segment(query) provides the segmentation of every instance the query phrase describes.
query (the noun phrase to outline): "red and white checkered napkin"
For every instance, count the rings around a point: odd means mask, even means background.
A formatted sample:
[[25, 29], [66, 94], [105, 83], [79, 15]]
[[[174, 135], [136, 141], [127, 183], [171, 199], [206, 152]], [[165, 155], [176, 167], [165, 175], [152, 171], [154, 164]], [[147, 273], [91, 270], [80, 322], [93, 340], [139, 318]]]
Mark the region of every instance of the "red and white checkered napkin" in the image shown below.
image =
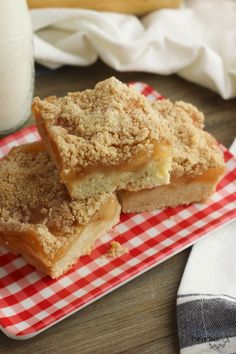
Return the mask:
[[[14, 338], [30, 338], [71, 314], [86, 306], [97, 299], [151, 268], [197, 241], [201, 237], [236, 217], [236, 159], [224, 148], [225, 159], [228, 167], [227, 173], [219, 185], [218, 190], [207, 205], [196, 204], [188, 207], [171, 208], [163, 211], [156, 211], [133, 215], [121, 215], [121, 221], [111, 233], [105, 235], [98, 243], [95, 250], [88, 256], [82, 257], [74, 268], [68, 273], [57, 280], [53, 280], [36, 270], [21, 258], [13, 255], [3, 248], [0, 248], [0, 325], [5, 334]], [[34, 141], [39, 138], [35, 127], [31, 127], [22, 130], [0, 141], [0, 154], [4, 155], [12, 146]], [[118, 241], [129, 249], [129, 253], [115, 259], [104, 257], [112, 239]], [[142, 83], [132, 83], [136, 88], [152, 100], [163, 98], [150, 87]]]

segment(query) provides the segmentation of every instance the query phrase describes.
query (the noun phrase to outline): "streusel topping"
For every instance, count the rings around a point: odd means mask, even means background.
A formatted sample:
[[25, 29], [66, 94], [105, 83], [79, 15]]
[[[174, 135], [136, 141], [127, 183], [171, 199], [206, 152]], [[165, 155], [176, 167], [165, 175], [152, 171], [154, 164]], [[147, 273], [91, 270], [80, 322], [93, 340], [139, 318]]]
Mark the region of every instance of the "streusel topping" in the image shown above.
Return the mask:
[[73, 233], [73, 226], [87, 225], [95, 217], [101, 207], [107, 200], [108, 194], [97, 195], [96, 198], [89, 198], [85, 200], [72, 200], [63, 184], [60, 182], [58, 172], [56, 168], [46, 152], [41, 142], [38, 142], [13, 148], [8, 155], [1, 160], [0, 165], [0, 225], [18, 225], [20, 229], [25, 225], [35, 225], [46, 229], [55, 235], [60, 235], [64, 233]]
[[168, 100], [155, 101], [152, 106], [158, 113], [161, 118], [159, 121], [163, 129], [163, 134], [173, 143], [173, 154], [171, 174], [172, 179], [186, 175], [193, 176], [203, 174], [207, 169], [212, 168], [224, 167], [223, 155], [218, 146], [214, 138], [208, 133], [202, 130], [204, 122], [204, 117], [202, 113], [197, 110], [197, 108], [190, 104], [181, 101], [172, 103]]
[[63, 168], [71, 168], [76, 167], [77, 170], [83, 169], [88, 166], [105, 165], [118, 165], [129, 161], [135, 156], [144, 152], [152, 154], [154, 145], [153, 141], [158, 141], [160, 136], [159, 126], [156, 115], [147, 99], [135, 90], [130, 88], [113, 77], [97, 84], [94, 89], [90, 89], [80, 92], [70, 93], [66, 96], [62, 98], [50, 97], [43, 100], [37, 97], [34, 100], [33, 106], [39, 112], [49, 136], [58, 149], [62, 163]]

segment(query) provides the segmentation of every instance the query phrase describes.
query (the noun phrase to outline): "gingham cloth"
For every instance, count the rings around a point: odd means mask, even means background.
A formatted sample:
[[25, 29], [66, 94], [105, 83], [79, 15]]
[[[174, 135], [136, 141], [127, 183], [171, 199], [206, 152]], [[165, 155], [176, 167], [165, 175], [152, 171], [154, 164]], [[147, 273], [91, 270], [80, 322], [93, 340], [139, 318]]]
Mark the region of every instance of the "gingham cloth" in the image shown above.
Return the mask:
[[[226, 354], [231, 354], [236, 353], [236, 221], [233, 222], [214, 232], [213, 234], [197, 243], [192, 249], [179, 289], [177, 299], [177, 314], [179, 338], [181, 350], [181, 354], [209, 354], [213, 353]], [[236, 139], [231, 151], [236, 154]], [[236, 194], [236, 186], [234, 185], [234, 194]], [[236, 202], [233, 207], [236, 208]]]
[[[90, 255], [82, 257], [73, 269], [55, 281], [36, 270], [22, 259], [11, 254], [5, 248], [0, 248], [0, 325], [4, 333], [13, 338], [27, 339], [35, 335], [129, 281], [189, 246], [202, 237], [236, 217], [235, 203], [236, 199], [235, 193], [236, 161], [230, 153], [222, 146], [227, 164], [227, 173], [219, 185], [218, 190], [207, 205], [196, 204], [186, 207], [172, 208], [134, 215], [121, 215], [121, 222], [108, 234], [104, 235]], [[0, 156], [6, 154], [12, 146], [39, 139], [36, 129], [33, 125], [0, 141]], [[104, 256], [113, 238], [128, 249], [129, 253], [113, 259]], [[131, 84], [151, 100], [162, 99], [160, 95], [147, 85], [142, 83]]]

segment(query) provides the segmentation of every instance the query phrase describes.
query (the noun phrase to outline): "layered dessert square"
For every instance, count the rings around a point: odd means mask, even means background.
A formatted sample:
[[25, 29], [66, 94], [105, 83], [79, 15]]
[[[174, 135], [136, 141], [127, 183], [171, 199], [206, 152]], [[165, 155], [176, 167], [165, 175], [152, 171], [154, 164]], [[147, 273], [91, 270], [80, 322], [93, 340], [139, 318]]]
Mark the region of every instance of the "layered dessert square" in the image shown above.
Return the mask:
[[141, 94], [114, 78], [110, 78], [97, 84], [94, 89], [90, 89], [80, 92], [70, 93], [61, 99], [54, 96], [42, 100], [38, 97], [34, 99], [32, 109], [35, 116], [39, 132], [48, 151], [60, 172], [61, 181], [67, 186], [70, 196], [84, 198], [105, 192], [110, 193], [117, 189], [138, 190], [168, 183], [171, 158], [171, 149], [170, 142], [161, 134], [157, 116], [147, 99]]
[[0, 173], [0, 245], [5, 246], [15, 254], [19, 254], [28, 262], [40, 270], [55, 278], [67, 271], [77, 260], [81, 256], [89, 253], [95, 242], [101, 236], [119, 221], [120, 207], [115, 196], [104, 193], [82, 200], [73, 200], [65, 187], [60, 181], [59, 174], [41, 142], [37, 142], [13, 148], [8, 155], [1, 160]]
[[182, 205], [187, 205], [196, 202], [205, 202], [215, 191], [217, 184], [223, 175], [225, 170], [225, 165], [222, 153], [215, 140], [210, 134], [203, 130], [204, 120], [203, 114], [196, 109], [193, 105], [182, 102], [171, 103], [168, 99], [154, 102], [153, 107], [158, 114], [158, 120], [163, 129], [163, 133], [168, 139], [172, 141], [173, 151], [173, 156], [170, 174], [170, 184], [148, 189], [144, 189], [137, 192], [122, 190], [118, 192], [119, 200], [122, 206], [122, 211], [126, 213], [149, 211], [157, 209]]

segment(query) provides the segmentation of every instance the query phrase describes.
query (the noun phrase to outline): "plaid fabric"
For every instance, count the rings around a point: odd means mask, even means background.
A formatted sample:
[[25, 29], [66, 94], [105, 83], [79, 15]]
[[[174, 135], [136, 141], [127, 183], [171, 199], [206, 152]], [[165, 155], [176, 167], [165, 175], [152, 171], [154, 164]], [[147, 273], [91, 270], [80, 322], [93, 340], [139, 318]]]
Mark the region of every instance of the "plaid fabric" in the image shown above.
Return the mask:
[[[189, 246], [205, 235], [236, 217], [235, 200], [236, 161], [230, 152], [223, 148], [228, 169], [216, 192], [209, 203], [205, 205], [196, 204], [186, 207], [169, 208], [163, 211], [156, 211], [133, 215], [121, 215], [121, 222], [108, 234], [104, 235], [90, 255], [82, 257], [74, 268], [65, 275], [56, 280], [51, 279], [35, 269], [24, 261], [21, 257], [16, 257], [3, 248], [0, 249], [0, 324], [4, 333], [14, 338], [30, 338], [71, 314], [77, 311], [129, 281]], [[30, 126], [0, 141], [0, 156], [5, 155], [12, 146], [37, 140], [39, 136], [35, 127]], [[128, 249], [129, 253], [113, 259], [104, 257], [110, 243], [114, 239]], [[142, 83], [131, 83], [135, 88], [152, 100], [164, 98], [147, 85]]]

